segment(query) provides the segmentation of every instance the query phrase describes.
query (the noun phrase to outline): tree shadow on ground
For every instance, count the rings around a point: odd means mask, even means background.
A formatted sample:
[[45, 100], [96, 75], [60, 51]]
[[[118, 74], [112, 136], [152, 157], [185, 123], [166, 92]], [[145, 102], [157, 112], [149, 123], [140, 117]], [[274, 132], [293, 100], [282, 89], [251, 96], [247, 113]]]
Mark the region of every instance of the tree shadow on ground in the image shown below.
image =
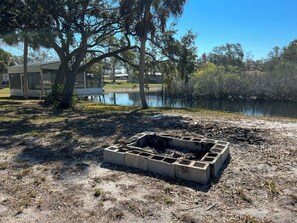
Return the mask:
[[[61, 175], [65, 174], [72, 169], [78, 164], [85, 168], [79, 168], [82, 170], [81, 174], [87, 174], [88, 170], [87, 162], [92, 161], [100, 164], [103, 160], [103, 148], [113, 144], [118, 141], [127, 139], [136, 134], [145, 131], [165, 131], [185, 128], [184, 122], [184, 118], [173, 116], [164, 116], [157, 112], [143, 112], [140, 110], [134, 110], [127, 112], [114, 112], [98, 111], [97, 113], [71, 112], [59, 115], [68, 121], [51, 122], [44, 124], [32, 124], [31, 119], [35, 119], [35, 112], [26, 113], [27, 117], [20, 120], [4, 121], [0, 123], [0, 135], [9, 138], [15, 138], [15, 140], [7, 140], [0, 143], [0, 148], [7, 150], [17, 147], [21, 148], [19, 153], [14, 158], [15, 161], [25, 161], [32, 165], [48, 163], [60, 164], [56, 171]], [[79, 139], [91, 138], [90, 142], [81, 140]], [[51, 144], [44, 143], [48, 137]], [[49, 116], [47, 112], [44, 117]], [[44, 116], [38, 116], [39, 119]]]
[[[22, 102], [14, 101], [10, 101], [6, 100], [8, 101], [0, 101], [0, 106], [5, 106], [18, 105], [22, 104]], [[0, 98], [1, 99], [6, 99], [4, 98]]]
[[184, 128], [185, 126], [183, 121], [186, 119], [178, 116], [163, 116], [162, 114], [155, 112], [144, 113], [140, 110], [134, 110], [134, 111], [122, 113], [112, 114], [108, 113], [94, 114], [88, 115], [86, 119], [69, 120], [68, 124], [70, 128], [76, 129], [81, 136], [85, 136], [98, 137], [116, 135], [117, 139], [130, 137], [138, 133], [146, 131], [151, 131], [156, 130], [161, 131]]
[[[220, 139], [227, 140], [231, 132], [235, 137], [238, 131], [234, 128], [230, 129], [214, 125], [210, 127], [204, 126], [187, 124], [188, 119], [180, 116], [174, 116], [164, 115], [155, 111], [144, 111], [136, 109], [131, 109], [128, 111], [113, 111], [101, 109], [90, 112], [82, 111], [84, 110], [63, 112], [58, 114], [49, 109], [45, 111], [39, 107], [34, 109], [27, 108], [23, 111], [25, 115], [22, 120], [0, 121], [0, 139], [4, 136], [6, 140], [0, 141], [0, 148], [7, 150], [12, 149], [19, 146], [21, 149], [14, 158], [15, 161], [26, 161], [31, 165], [48, 163], [59, 164], [55, 170], [58, 175], [62, 176], [74, 169], [82, 174], [88, 174], [88, 161], [101, 164], [103, 160], [103, 148], [111, 145], [121, 140], [125, 140], [138, 133], [146, 131], [166, 132], [170, 131], [183, 132], [189, 132], [212, 136], [216, 139]], [[212, 179], [207, 186], [201, 186], [183, 181], [168, 179], [161, 177], [161, 179], [202, 191], [208, 191], [211, 186], [220, 180], [220, 174], [217, 179]], [[47, 117], [50, 115], [56, 117], [62, 117], [66, 120], [41, 124], [32, 124], [31, 119]], [[249, 136], [250, 134], [257, 136], [257, 131], [248, 132], [244, 131], [239, 131], [239, 135]], [[46, 142], [48, 136], [50, 140], [48, 144], [43, 143], [43, 138]], [[78, 141], [89, 137], [91, 141]], [[36, 115], [40, 110], [44, 111], [42, 115]], [[257, 143], [259, 138], [255, 138], [253, 142]], [[116, 169], [120, 167], [118, 167], [110, 166]], [[247, 140], [252, 137], [246, 137]], [[101, 166], [106, 168], [105, 164]], [[0, 113], [5, 114], [1, 110]], [[149, 173], [144, 173], [153, 176]], [[224, 168], [229, 164], [227, 163]]]

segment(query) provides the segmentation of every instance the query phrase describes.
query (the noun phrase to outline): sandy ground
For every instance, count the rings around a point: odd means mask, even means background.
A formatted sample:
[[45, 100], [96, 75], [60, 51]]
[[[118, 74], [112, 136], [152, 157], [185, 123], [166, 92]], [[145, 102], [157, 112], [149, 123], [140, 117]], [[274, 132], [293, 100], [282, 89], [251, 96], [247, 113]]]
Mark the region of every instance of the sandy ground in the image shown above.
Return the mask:
[[[0, 222], [163, 222], [297, 222], [297, 120], [280, 118], [258, 118], [239, 115], [233, 115], [203, 112], [194, 112], [166, 110], [162, 111], [150, 110], [144, 112], [136, 109], [116, 107], [104, 107], [97, 109], [91, 107], [58, 113], [34, 103], [5, 102], [0, 104]], [[102, 163], [103, 148], [120, 141], [124, 141], [135, 134], [144, 131], [154, 131], [186, 135], [199, 135], [231, 142], [231, 157], [226, 163], [218, 178], [212, 180], [205, 186], [179, 180], [170, 179], [128, 168]]]

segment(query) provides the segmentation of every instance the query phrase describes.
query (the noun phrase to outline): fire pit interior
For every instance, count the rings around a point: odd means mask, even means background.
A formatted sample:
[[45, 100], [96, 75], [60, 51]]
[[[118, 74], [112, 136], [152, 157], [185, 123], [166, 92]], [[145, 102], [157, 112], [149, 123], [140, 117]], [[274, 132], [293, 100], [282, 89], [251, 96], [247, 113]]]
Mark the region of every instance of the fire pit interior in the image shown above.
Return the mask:
[[181, 137], [174, 135], [162, 134], [154, 132], [144, 132], [131, 137], [128, 144], [119, 144], [109, 147], [104, 150], [104, 161], [107, 162], [120, 165], [124, 165], [155, 173], [172, 177], [179, 178], [196, 182], [203, 184], [206, 184], [211, 176], [216, 177], [220, 169], [223, 165], [229, 155], [229, 143], [222, 141], [196, 137]]
[[139, 147], [148, 152], [155, 154], [162, 155], [167, 157], [184, 159], [193, 160], [201, 160], [206, 154], [206, 153], [210, 151], [210, 146], [206, 144], [202, 145], [200, 143], [202, 139], [196, 139], [189, 145], [184, 146], [177, 142], [183, 140], [188, 141], [192, 139], [189, 137], [184, 137], [180, 139], [176, 136], [166, 135], [159, 135], [155, 133], [151, 133], [153, 134], [148, 134], [142, 139], [135, 142], [129, 145]]

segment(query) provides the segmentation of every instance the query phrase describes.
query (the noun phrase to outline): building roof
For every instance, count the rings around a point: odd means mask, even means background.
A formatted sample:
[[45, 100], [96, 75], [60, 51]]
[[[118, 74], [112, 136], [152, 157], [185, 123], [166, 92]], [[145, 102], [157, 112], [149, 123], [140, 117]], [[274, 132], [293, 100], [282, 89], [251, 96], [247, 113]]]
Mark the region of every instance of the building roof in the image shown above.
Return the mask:
[[[35, 67], [40, 66], [47, 65], [56, 63], [60, 63], [60, 61], [46, 61], [48, 62], [43, 62], [29, 63], [27, 64], [28, 68], [29, 66], [32, 67], [37, 66]], [[18, 65], [10, 66], [11, 67], [17, 67], [15, 68], [19, 67], [23, 67], [23, 64]]]
[[[46, 62], [30, 63], [28, 63], [27, 68], [28, 72], [40, 72], [41, 69], [47, 69], [58, 70], [59, 67], [61, 63], [60, 61], [50, 61]], [[16, 66], [12, 66], [8, 67], [8, 73], [22, 73], [24, 72], [24, 68], [23, 65], [14, 65]]]

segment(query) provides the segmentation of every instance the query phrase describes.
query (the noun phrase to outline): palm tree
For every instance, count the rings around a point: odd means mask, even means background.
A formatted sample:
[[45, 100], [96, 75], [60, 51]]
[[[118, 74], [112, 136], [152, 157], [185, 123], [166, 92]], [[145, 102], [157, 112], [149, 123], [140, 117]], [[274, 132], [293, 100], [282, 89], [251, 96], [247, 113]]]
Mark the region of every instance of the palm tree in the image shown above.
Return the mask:
[[139, 70], [139, 79], [140, 95], [142, 106], [145, 110], [148, 106], [145, 98], [144, 85], [145, 57], [146, 43], [148, 39], [148, 35], [151, 34], [152, 39], [153, 39], [155, 32], [158, 31], [164, 32], [167, 20], [171, 15], [177, 17], [181, 15], [183, 11], [183, 7], [186, 0], [121, 0], [120, 5], [120, 15], [124, 20], [125, 28], [127, 32], [134, 32], [140, 41], [140, 47]]

